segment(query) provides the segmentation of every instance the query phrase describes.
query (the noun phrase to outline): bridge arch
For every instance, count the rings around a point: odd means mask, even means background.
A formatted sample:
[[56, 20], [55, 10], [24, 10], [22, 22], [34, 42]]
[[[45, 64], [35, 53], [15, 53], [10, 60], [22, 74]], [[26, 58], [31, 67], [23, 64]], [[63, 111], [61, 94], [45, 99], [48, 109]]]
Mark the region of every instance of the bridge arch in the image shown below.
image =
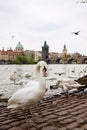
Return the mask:
[[58, 58], [56, 61], [57, 64], [61, 64], [62, 62], [62, 58]]
[[68, 64], [76, 64], [77, 62], [77, 60], [73, 58], [72, 58], [68, 60]]
[[50, 61], [52, 60], [48, 59], [46, 60], [47, 64], [50, 64], [52, 62]]
[[5, 60], [0, 60], [0, 64], [5, 64]]
[[83, 64], [87, 64], [87, 58], [84, 58], [82, 62]]

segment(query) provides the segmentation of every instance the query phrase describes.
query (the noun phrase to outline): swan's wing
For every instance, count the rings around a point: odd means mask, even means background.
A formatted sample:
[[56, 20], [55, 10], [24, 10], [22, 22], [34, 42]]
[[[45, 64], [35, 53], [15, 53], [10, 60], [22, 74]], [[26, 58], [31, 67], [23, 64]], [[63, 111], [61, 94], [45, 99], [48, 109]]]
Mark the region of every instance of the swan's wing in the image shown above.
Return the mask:
[[[22, 104], [26, 104], [26, 103], [30, 101], [28, 100], [36, 100], [34, 98], [38, 95], [39, 89], [39, 81], [36, 86], [30, 87], [26, 87], [21, 89], [14, 93], [10, 99], [8, 101], [8, 106], [13, 105], [14, 104], [18, 106]], [[12, 107], [7, 107], [10, 108]]]
[[28, 82], [25, 86], [26, 87], [36, 87], [40, 84], [39, 83], [38, 81], [34, 81], [32, 80]]

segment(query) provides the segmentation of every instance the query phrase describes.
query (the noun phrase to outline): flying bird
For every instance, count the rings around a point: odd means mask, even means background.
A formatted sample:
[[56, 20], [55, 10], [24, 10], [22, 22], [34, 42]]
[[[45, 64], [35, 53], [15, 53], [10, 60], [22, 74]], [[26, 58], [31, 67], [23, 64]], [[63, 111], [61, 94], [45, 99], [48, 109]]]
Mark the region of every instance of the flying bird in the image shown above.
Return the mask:
[[73, 34], [78, 35], [79, 35], [79, 32], [81, 31], [76, 31], [78, 32], [72, 32]]
[[12, 38], [14, 38], [13, 34], [11, 37]]

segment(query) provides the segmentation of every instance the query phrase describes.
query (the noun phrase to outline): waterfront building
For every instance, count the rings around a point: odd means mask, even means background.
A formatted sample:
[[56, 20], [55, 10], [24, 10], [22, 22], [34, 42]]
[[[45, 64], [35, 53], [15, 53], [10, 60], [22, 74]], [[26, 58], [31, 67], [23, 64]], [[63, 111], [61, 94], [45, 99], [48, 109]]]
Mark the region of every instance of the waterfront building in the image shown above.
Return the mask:
[[83, 56], [77, 52], [76, 52], [73, 54], [68, 54], [67, 49], [65, 43], [62, 51], [62, 53], [54, 52], [49, 52], [49, 46], [48, 46], [46, 41], [44, 41], [44, 45], [42, 47], [42, 51], [26, 50], [24, 52], [24, 48], [23, 46], [19, 41], [15, 48], [15, 50], [12, 50], [11, 46], [10, 49], [4, 50], [4, 49], [3, 47], [1, 51], [0, 49], [0, 64], [9, 64], [13, 62], [19, 54], [20, 55], [24, 54], [29, 58], [31, 58], [32, 57], [35, 62], [38, 62], [39, 60], [43, 60], [47, 62], [47, 63], [58, 64], [87, 64], [87, 56], [84, 56], [83, 54]]
[[40, 51], [35, 51], [35, 62], [37, 62], [41, 60], [42, 60], [42, 52]]
[[29, 59], [30, 57], [34, 58], [35, 56], [35, 51], [33, 50], [26, 50], [23, 52]]
[[0, 50], [0, 64], [9, 64], [13, 62], [16, 58], [16, 56], [21, 55], [22, 55], [23, 51], [23, 46], [19, 43], [18, 43], [15, 49], [16, 50], [12, 50], [11, 46], [10, 49], [4, 50], [4, 48], [1, 49], [3, 50]]
[[23, 52], [24, 50], [23, 46], [19, 41], [15, 48], [15, 51], [18, 52]]

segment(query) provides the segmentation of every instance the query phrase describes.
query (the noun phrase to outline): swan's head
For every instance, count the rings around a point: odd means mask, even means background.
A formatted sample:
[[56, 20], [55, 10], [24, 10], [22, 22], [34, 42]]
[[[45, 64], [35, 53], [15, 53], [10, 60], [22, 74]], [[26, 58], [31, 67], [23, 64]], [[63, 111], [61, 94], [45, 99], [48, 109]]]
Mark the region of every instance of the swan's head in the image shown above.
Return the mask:
[[58, 85], [62, 83], [63, 81], [64, 80], [60, 77], [57, 77], [56, 84], [58, 84]]
[[16, 74], [16, 71], [14, 71], [14, 74]]
[[45, 61], [41, 61], [37, 63], [36, 66], [36, 74], [38, 74], [44, 77], [46, 76], [47, 68], [47, 63]]

